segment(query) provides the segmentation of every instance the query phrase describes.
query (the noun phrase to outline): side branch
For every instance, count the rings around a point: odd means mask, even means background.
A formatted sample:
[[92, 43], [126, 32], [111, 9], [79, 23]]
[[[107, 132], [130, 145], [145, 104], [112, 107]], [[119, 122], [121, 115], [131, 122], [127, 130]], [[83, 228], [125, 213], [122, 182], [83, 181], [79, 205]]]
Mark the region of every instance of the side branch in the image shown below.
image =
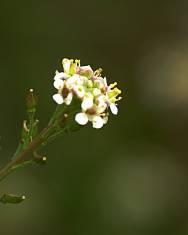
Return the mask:
[[17, 167], [14, 167], [26, 161], [32, 160], [31, 159], [31, 155], [32, 155], [34, 150], [35, 150], [45, 141], [46, 137], [46, 136], [51, 129], [52, 126], [49, 126], [43, 130], [34, 140], [30, 142], [26, 148], [14, 158], [6, 165], [0, 170], [0, 181], [1, 181], [11, 172]]

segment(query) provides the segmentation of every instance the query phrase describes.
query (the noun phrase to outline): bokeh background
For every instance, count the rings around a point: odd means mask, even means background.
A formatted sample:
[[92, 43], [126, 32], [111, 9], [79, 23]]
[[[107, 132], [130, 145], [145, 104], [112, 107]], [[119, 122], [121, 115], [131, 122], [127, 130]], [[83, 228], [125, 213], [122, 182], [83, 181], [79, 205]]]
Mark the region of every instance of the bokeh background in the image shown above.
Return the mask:
[[188, 235], [188, 152], [187, 148], [188, 114], [188, 0], [133, 0], [57, 1], [26, 1], [20, 0], [16, 1], [1, 1], [0, 14], [0, 124], [0, 160], [2, 165], [7, 162], [17, 145], [22, 121], [26, 116], [24, 101], [28, 89], [33, 87], [39, 96], [38, 117], [43, 128], [48, 121], [55, 105], [51, 97], [55, 91], [52, 85], [54, 71], [61, 68], [61, 59], [64, 57], [81, 59], [82, 64], [89, 64], [95, 68], [102, 67], [109, 81], [117, 81], [123, 93], [123, 99], [119, 105], [119, 116], [110, 118], [108, 125], [100, 131], [88, 127], [79, 132], [66, 135], [43, 150], [49, 161], [46, 166], [34, 166], [23, 169], [9, 176], [0, 184], [0, 192], [25, 194], [27, 199], [20, 205], [0, 205], [0, 234], [5, 235], [43, 234], [68, 235], [143, 235]]

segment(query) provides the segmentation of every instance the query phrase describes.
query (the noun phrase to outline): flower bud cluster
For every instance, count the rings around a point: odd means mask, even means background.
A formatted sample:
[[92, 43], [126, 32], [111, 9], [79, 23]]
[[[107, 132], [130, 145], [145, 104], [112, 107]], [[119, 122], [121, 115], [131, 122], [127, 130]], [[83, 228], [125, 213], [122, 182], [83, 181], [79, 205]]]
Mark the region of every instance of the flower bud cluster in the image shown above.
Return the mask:
[[88, 122], [92, 122], [93, 127], [98, 129], [102, 127], [107, 123], [109, 114], [108, 110], [110, 109], [115, 116], [118, 113], [117, 102], [122, 98], [118, 95], [122, 92], [116, 87], [117, 83], [112, 84], [108, 85], [106, 78], [101, 76], [102, 69], [95, 70], [94, 72], [90, 66], [80, 66], [80, 60], [75, 60], [63, 59], [62, 63], [64, 71], [62, 72], [56, 72], [54, 79], [54, 86], [57, 90], [57, 93], [53, 97], [53, 98], [57, 104], [62, 105], [60, 104], [70, 105], [74, 97], [80, 100], [80, 111], [75, 116], [75, 120], [78, 124], [82, 125], [86, 125]]

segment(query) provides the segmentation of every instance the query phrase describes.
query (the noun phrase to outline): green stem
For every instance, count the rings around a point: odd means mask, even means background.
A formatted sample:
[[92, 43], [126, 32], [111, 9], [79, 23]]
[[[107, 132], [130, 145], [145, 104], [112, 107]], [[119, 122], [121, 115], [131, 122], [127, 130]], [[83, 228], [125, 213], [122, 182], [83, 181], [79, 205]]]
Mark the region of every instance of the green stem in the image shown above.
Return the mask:
[[66, 109], [66, 105], [57, 105], [57, 106], [50, 120], [48, 125], [50, 125], [54, 124], [55, 120], [57, 120], [60, 115], [62, 115], [62, 114]]
[[49, 125], [51, 125], [55, 120], [60, 108], [60, 105], [57, 105], [55, 110], [49, 122]]
[[21, 139], [15, 152], [12, 158], [12, 159], [16, 157], [22, 150], [28, 146], [29, 142], [31, 142], [33, 136], [33, 132], [35, 119], [34, 120], [35, 112], [35, 111], [28, 113], [29, 119], [29, 131], [27, 135], [28, 136], [23, 139], [21, 137]]
[[21, 143], [21, 140], [12, 158], [13, 159], [14, 158], [22, 151], [23, 147], [23, 143]]
[[33, 152], [41, 146], [49, 141], [50, 141], [56, 138], [62, 134], [66, 129], [64, 126], [64, 128], [60, 130], [59, 127], [59, 119], [63, 113], [67, 110], [67, 106], [65, 105], [57, 105], [56, 109], [48, 125], [36, 138], [32, 139], [29, 138], [32, 136], [33, 117], [30, 117], [30, 126], [29, 124], [30, 129], [26, 141], [22, 144], [21, 142], [17, 149], [13, 157], [8, 164], [3, 167], [0, 171], [0, 181], [2, 180], [13, 171], [22, 166], [24, 166], [32, 162]]
[[64, 135], [64, 133], [66, 129], [66, 128], [63, 129], [51, 135], [47, 138], [45, 142], [43, 142], [43, 146], [44, 146], [49, 143], [53, 141], [57, 138], [61, 136], [63, 133]]
[[0, 181], [1, 181], [8, 175], [13, 171], [16, 169], [19, 164], [23, 164], [23, 162], [28, 161], [32, 160], [31, 159], [32, 154], [34, 150], [35, 150], [45, 141], [48, 136], [49, 132], [50, 132], [52, 127], [51, 126], [47, 126], [32, 142], [30, 142], [28, 146], [14, 158], [6, 165], [0, 171]]

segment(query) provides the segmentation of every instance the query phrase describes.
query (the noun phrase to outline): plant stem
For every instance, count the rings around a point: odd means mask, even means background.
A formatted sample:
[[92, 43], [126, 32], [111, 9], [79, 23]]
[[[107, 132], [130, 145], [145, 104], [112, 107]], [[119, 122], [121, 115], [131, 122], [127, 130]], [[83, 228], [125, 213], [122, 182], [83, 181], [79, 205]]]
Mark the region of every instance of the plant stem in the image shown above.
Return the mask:
[[46, 137], [51, 130], [52, 128], [52, 126], [48, 125], [34, 140], [29, 143], [27, 147], [14, 158], [6, 165], [0, 171], [0, 181], [1, 181], [9, 174], [14, 170], [18, 168], [16, 167], [14, 167], [24, 162], [25, 161], [30, 160], [30, 154], [31, 156], [34, 150], [35, 150], [45, 141]]
[[50, 125], [54, 122], [56, 118], [58, 113], [59, 113], [60, 107], [60, 105], [57, 105], [55, 110], [49, 122], [49, 126]]
[[55, 110], [49, 122], [49, 125], [55, 124], [54, 123], [58, 118], [60, 116], [64, 113], [67, 108], [67, 106], [65, 105], [57, 105]]
[[56, 109], [49, 123], [38, 136], [33, 139], [31, 138], [33, 129], [32, 128], [34, 119], [33, 117], [33, 113], [30, 117], [30, 121], [28, 138], [24, 144], [20, 144], [17, 149], [13, 157], [8, 164], [3, 167], [0, 171], [0, 181], [1, 181], [8, 175], [13, 171], [19, 168], [19, 166], [25, 165], [24, 163], [28, 162], [27, 163], [26, 165], [32, 162], [33, 152], [49, 139], [48, 138], [50, 137], [56, 137], [56, 131], [57, 133], [57, 136], [65, 130], [61, 131], [57, 132], [56, 128], [56, 124], [55, 122], [61, 114], [65, 111], [66, 107], [64, 106], [57, 105]]

